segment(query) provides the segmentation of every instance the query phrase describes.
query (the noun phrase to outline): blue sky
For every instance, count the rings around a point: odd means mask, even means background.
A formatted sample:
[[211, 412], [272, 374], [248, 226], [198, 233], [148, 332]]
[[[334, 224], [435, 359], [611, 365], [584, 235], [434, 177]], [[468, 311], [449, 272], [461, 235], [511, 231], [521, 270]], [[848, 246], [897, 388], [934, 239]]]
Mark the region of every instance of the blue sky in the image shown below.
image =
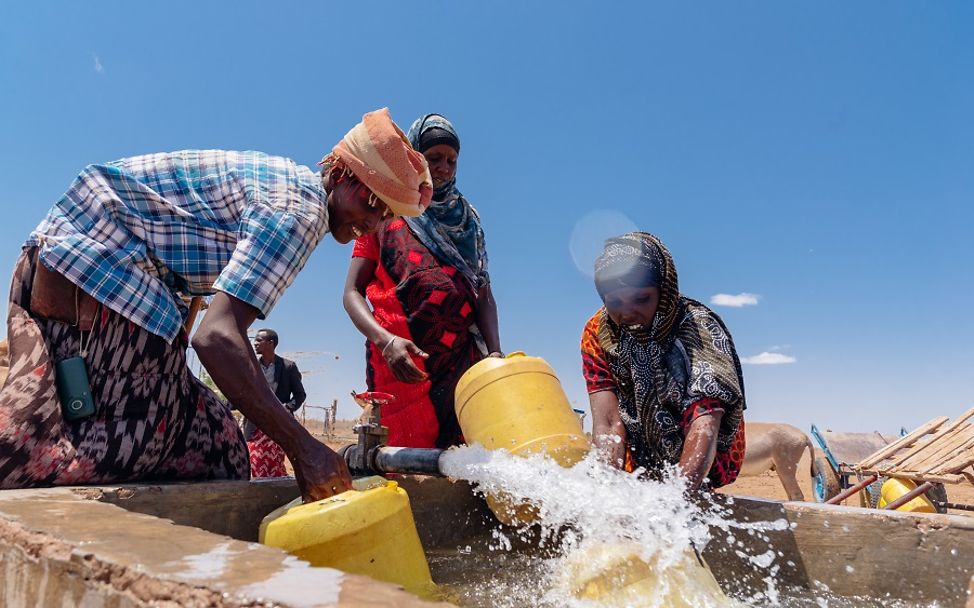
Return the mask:
[[[504, 348], [543, 356], [556, 368], [575, 406], [587, 407], [578, 352], [580, 328], [600, 303], [588, 275], [596, 246], [609, 232], [635, 226], [658, 234], [673, 252], [685, 294], [705, 302], [722, 293], [757, 304], [713, 307], [728, 323], [742, 358], [780, 363], [745, 366], [750, 419], [852, 430], [893, 431], [974, 407], [974, 238], [974, 8], [965, 2], [757, 3], [428, 3], [422, 13], [414, 3], [165, 2], [7, 3], [0, 5], [0, 206], [0, 268], [12, 269], [20, 243], [84, 165], [136, 154], [187, 148], [257, 149], [313, 165], [365, 112], [386, 105], [404, 129], [419, 114], [435, 110], [452, 118], [464, 143], [457, 183], [484, 218]], [[340, 400], [340, 417], [357, 413], [347, 392], [364, 387], [363, 343], [339, 303], [350, 250], [326, 239], [266, 323], [281, 332], [283, 350], [335, 353], [302, 359], [312, 404]]]

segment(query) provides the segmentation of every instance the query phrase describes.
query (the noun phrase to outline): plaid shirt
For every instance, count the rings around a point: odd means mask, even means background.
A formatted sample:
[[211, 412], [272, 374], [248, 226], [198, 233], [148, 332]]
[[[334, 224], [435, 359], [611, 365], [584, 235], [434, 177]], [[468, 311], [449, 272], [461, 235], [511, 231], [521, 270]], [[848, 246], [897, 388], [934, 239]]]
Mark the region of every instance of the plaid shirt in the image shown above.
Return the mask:
[[269, 313], [329, 229], [326, 196], [319, 175], [293, 161], [256, 152], [184, 151], [133, 157], [85, 168], [27, 240], [26, 246], [41, 246], [40, 259], [106, 306], [149, 331], [172, 342], [180, 332], [185, 309], [179, 296], [208, 295], [220, 290], [255, 307], [262, 318]]

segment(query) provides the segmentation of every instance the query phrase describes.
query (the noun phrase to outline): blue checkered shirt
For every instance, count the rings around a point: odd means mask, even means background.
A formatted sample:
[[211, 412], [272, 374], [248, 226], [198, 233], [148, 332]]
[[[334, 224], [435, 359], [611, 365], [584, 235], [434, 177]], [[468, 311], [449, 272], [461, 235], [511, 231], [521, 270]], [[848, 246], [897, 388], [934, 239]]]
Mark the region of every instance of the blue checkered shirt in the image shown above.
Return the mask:
[[40, 246], [40, 259], [103, 304], [147, 330], [171, 342], [178, 336], [186, 310], [180, 296], [208, 295], [220, 290], [255, 307], [263, 319], [271, 310], [329, 229], [326, 196], [318, 174], [288, 159], [255, 152], [211, 151], [185, 151], [139, 156], [85, 168], [26, 241], [27, 246]]

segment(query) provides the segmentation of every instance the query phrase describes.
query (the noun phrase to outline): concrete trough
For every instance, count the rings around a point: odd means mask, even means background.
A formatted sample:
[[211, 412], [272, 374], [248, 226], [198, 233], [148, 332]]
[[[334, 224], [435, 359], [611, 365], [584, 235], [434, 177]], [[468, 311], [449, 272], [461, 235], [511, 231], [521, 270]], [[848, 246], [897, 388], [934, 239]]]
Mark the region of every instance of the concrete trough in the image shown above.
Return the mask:
[[[278, 550], [255, 543], [259, 521], [268, 512], [299, 495], [292, 478], [265, 481], [158, 484], [0, 491], [0, 602], [5, 606], [94, 606], [110, 608], [135, 606], [428, 606], [432, 605], [390, 585], [324, 568], [315, 568]], [[785, 519], [791, 524], [787, 529], [767, 533], [779, 568], [773, 575], [781, 588], [801, 590], [828, 588], [835, 595], [877, 598], [877, 606], [894, 599], [916, 604], [965, 607], [974, 567], [974, 518], [945, 515], [917, 515], [802, 503], [781, 503], [737, 497], [726, 504], [737, 519], [755, 522]], [[400, 484], [409, 492], [418, 529], [427, 552], [455, 551], [457, 546], [469, 546], [473, 552], [486, 551], [496, 521], [467, 484], [440, 479], [399, 478]], [[720, 530], [714, 530], [715, 538], [703, 553], [724, 588], [744, 593], [763, 588], [762, 578], [771, 575], [728, 546]], [[768, 542], [743, 533], [744, 553], [757, 555], [769, 550]], [[434, 581], [448, 575], [433, 567]]]

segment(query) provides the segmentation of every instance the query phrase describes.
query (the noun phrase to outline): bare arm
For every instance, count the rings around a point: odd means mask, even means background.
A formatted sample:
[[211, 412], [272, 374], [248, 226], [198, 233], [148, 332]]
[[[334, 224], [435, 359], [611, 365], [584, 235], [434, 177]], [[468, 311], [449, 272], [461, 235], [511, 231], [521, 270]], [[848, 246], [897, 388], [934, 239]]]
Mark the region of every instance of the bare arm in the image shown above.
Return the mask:
[[683, 475], [687, 478], [689, 491], [694, 492], [698, 490], [703, 480], [710, 471], [716, 456], [717, 443], [719, 426], [723, 415], [722, 411], [718, 410], [698, 417], [692, 421], [686, 433], [683, 450], [678, 466]]
[[480, 331], [483, 336], [489, 353], [495, 356], [501, 356], [502, 352], [499, 335], [498, 318], [496, 302], [493, 295], [490, 283], [488, 281], [480, 290], [478, 295], [477, 316], [477, 324]]
[[280, 404], [261, 372], [247, 336], [247, 329], [257, 316], [257, 310], [237, 298], [218, 292], [214, 297], [193, 339], [193, 348], [217, 386], [229, 400], [250, 420], [282, 447], [294, 466], [298, 483], [305, 500], [318, 500], [351, 488], [351, 479], [344, 461], [333, 451], [313, 438]]
[[605, 460], [614, 467], [621, 469], [624, 465], [627, 434], [619, 412], [619, 402], [614, 390], [602, 390], [589, 395], [593, 419], [592, 435], [595, 446]]
[[350, 263], [343, 295], [344, 308], [355, 326], [368, 340], [380, 348], [395, 377], [400, 381], [413, 383], [423, 381], [427, 376], [413, 361], [410, 354], [414, 354], [423, 358], [428, 358], [427, 354], [417, 347], [412, 341], [396, 336], [381, 326], [375, 319], [364, 296], [366, 288], [375, 275], [377, 264], [371, 260], [359, 257], [353, 257]]

